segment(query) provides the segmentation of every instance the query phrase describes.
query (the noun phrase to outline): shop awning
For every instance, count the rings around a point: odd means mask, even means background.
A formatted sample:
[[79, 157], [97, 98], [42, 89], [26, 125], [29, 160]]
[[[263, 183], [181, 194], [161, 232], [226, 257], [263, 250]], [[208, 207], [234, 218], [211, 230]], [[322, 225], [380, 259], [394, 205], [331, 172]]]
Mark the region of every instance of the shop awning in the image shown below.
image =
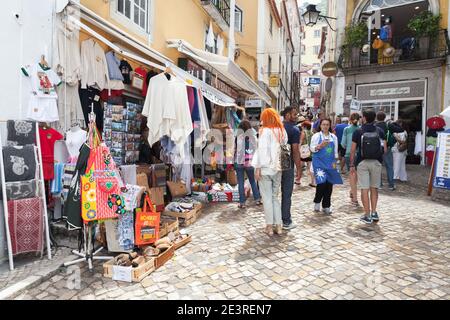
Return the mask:
[[[120, 46], [104, 37], [97, 32], [92, 28], [79, 20], [73, 21], [80, 27], [97, 39], [107, 45], [113, 50], [129, 58], [147, 65], [164, 71], [169, 66], [178, 78], [179, 77], [189, 85], [201, 89], [204, 96], [206, 98], [215, 104], [226, 107], [231, 107], [236, 106], [235, 100], [227, 95], [197, 78], [175, 65], [171, 60], [152, 48], [141, 43], [129, 34], [101, 17], [94, 12], [82, 5], [71, 0], [70, 3], [79, 8], [81, 12], [81, 18], [96, 27], [100, 29], [139, 53], [129, 51], [122, 46]], [[156, 61], [156, 62], [148, 60], [148, 57]]]
[[214, 73], [217, 73], [221, 78], [238, 91], [245, 92], [250, 97], [255, 98], [259, 98], [265, 101], [266, 104], [271, 105], [271, 97], [241, 69], [235, 62], [231, 61], [226, 57], [207, 52], [196, 48], [184, 40], [180, 39], [171, 39], [167, 41], [168, 47], [175, 48], [180, 52], [196, 60], [196, 62]]

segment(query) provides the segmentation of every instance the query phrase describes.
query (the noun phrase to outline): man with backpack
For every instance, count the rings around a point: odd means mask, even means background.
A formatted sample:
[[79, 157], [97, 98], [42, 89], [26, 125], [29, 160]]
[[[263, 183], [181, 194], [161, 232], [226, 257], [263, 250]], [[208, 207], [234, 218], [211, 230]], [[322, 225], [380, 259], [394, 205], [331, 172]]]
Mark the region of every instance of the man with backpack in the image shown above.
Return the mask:
[[[392, 132], [388, 125], [385, 121], [386, 117], [386, 113], [379, 111], [376, 116], [376, 120], [377, 120], [375, 125], [382, 130], [385, 135], [387, 143], [387, 153], [384, 154], [383, 159], [383, 163], [386, 168], [387, 177], [389, 185], [389, 189], [393, 191], [395, 190], [394, 177], [394, 169], [392, 149], [396, 142]], [[381, 182], [381, 188], [383, 185]]]
[[376, 115], [373, 110], [367, 110], [363, 112], [363, 123], [362, 127], [355, 131], [352, 138], [352, 145], [350, 157], [350, 169], [353, 174], [357, 165], [358, 169], [357, 172], [358, 184], [361, 190], [361, 200], [363, 204], [365, 215], [359, 219], [368, 224], [379, 222], [379, 217], [377, 212], [378, 190], [381, 185], [381, 179], [383, 156], [387, 151], [387, 146], [383, 130], [374, 125]]

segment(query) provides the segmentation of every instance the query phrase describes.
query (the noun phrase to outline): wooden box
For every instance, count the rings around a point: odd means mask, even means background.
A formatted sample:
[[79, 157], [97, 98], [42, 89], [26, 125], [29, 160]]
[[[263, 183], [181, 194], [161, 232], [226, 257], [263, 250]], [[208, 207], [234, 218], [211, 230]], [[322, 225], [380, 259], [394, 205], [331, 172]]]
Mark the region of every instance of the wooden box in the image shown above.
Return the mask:
[[[143, 265], [136, 268], [130, 267], [120, 267], [120, 272], [129, 279], [133, 282], [139, 282], [141, 281], [155, 270], [156, 270], [155, 266], [156, 258], [149, 258]], [[112, 259], [103, 264], [103, 268], [104, 276], [110, 278], [114, 280], [122, 281], [119, 279], [114, 279], [114, 263], [114, 259]], [[129, 271], [130, 275], [127, 274]], [[127, 280], [122, 280], [123, 282]]]
[[189, 236], [184, 239], [178, 242], [175, 242], [174, 246], [176, 250], [183, 246], [192, 241], [192, 237], [191, 235], [187, 235]]
[[162, 266], [174, 256], [175, 247], [173, 244], [172, 246], [159, 255], [155, 258], [155, 270], [159, 269]]
[[198, 212], [202, 209], [202, 205], [201, 203], [197, 205], [196, 205], [193, 210], [186, 212], [181, 213], [179, 212], [164, 211], [162, 214], [163, 216], [167, 216], [181, 219], [188, 220], [192, 218], [197, 215], [198, 215]]

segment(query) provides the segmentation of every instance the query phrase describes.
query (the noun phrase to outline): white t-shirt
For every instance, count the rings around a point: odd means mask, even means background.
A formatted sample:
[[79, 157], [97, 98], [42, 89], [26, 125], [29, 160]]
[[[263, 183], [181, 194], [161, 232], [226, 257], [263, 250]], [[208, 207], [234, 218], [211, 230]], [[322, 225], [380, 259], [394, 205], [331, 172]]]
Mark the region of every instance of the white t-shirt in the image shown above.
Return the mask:
[[55, 72], [50, 68], [45, 67], [38, 63], [28, 66], [22, 67], [22, 71], [26, 76], [30, 78], [31, 83], [32, 95], [38, 98], [48, 98], [57, 99], [57, 95], [55, 86], [59, 85], [61, 82], [61, 80]]
[[86, 142], [87, 136], [87, 132], [78, 127], [67, 131], [66, 134], [66, 143], [69, 153], [71, 157], [76, 157], [79, 155], [79, 151], [82, 145]]
[[59, 115], [58, 115], [56, 86], [60, 84], [61, 81], [57, 74], [50, 68], [45, 67], [38, 63], [34, 64], [34, 65], [22, 67], [22, 72], [31, 80], [31, 90], [27, 114], [27, 118], [35, 121], [44, 122], [54, 122], [59, 121]]

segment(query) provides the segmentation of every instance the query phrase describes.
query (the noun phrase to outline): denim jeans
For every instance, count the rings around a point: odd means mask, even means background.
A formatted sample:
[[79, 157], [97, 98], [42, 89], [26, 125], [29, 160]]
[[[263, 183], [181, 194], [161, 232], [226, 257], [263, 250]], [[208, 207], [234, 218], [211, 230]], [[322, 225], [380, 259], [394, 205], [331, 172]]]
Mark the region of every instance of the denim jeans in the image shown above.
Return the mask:
[[259, 183], [264, 209], [266, 224], [269, 225], [282, 225], [281, 207], [280, 198], [281, 172], [280, 172], [272, 176], [262, 175], [261, 179]]
[[389, 187], [394, 187], [394, 176], [393, 159], [393, 155], [391, 149], [392, 148], [388, 148], [388, 152], [387, 153], [383, 155], [383, 161], [384, 165], [386, 168], [388, 183], [389, 183]]
[[290, 169], [282, 172], [281, 188], [282, 198], [282, 220], [285, 225], [290, 225], [292, 222], [291, 215], [292, 195], [294, 186], [295, 172], [294, 168]]
[[245, 191], [245, 173], [246, 173], [250, 183], [252, 190], [253, 196], [256, 201], [261, 199], [261, 196], [255, 178], [254, 172], [255, 172], [253, 167], [245, 167], [242, 165], [238, 165], [235, 167], [237, 176], [239, 193], [240, 197], [240, 202], [241, 204], [245, 204], [246, 200]]

